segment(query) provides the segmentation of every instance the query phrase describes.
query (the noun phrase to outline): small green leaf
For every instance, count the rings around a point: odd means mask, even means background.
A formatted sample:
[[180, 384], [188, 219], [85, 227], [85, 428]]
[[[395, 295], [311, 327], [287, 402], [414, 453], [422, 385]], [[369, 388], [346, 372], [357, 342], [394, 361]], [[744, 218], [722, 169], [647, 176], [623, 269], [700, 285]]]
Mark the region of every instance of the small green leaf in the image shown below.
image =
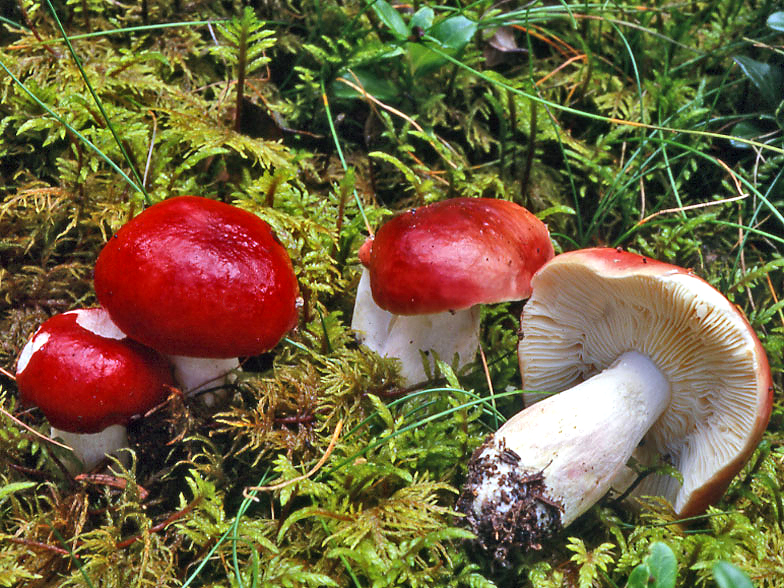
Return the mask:
[[765, 101], [772, 107], [776, 107], [784, 96], [784, 78], [780, 67], [761, 62], [744, 56], [737, 56], [733, 58], [740, 67], [744, 73], [752, 82], [757, 88]]
[[780, 32], [784, 32], [784, 12], [780, 11], [774, 13], [769, 16], [766, 23], [768, 27], [776, 31]]
[[342, 78], [360, 87], [368, 94], [383, 102], [390, 102], [397, 101], [399, 94], [397, 87], [390, 80], [379, 76], [374, 71], [359, 68], [355, 68], [350, 71], [345, 71], [341, 72], [331, 86], [332, 94], [337, 98], [349, 99], [354, 98], [362, 98], [362, 95], [349, 85], [339, 81]]
[[538, 212], [534, 215], [540, 220], [542, 220], [549, 216], [553, 214], [561, 214], [576, 215], [575, 209], [569, 206], [558, 204], [560, 205], [553, 206]]
[[411, 18], [410, 23], [410, 28], [418, 27], [427, 31], [432, 25], [434, 17], [434, 11], [428, 6], [420, 8]]
[[754, 588], [752, 583], [745, 573], [735, 566], [727, 562], [720, 561], [715, 563], [712, 569], [715, 580], [719, 588]]
[[0, 490], [0, 504], [10, 495], [16, 492], [24, 490], [35, 486], [36, 484], [33, 482], [17, 482], [4, 485]]
[[[754, 139], [760, 136], [763, 132], [751, 121], [740, 121], [733, 126], [730, 134], [741, 139]], [[748, 149], [750, 144], [735, 139], [731, 139], [730, 142], [733, 147], [741, 149]]]
[[415, 43], [407, 43], [406, 46], [408, 58], [410, 64], [411, 72], [414, 76], [423, 76], [433, 72], [447, 63], [447, 60], [433, 51], [423, 44]]
[[477, 23], [463, 16], [455, 16], [446, 19], [438, 23], [429, 31], [430, 35], [438, 41], [442, 47], [456, 51], [462, 50], [470, 41], [478, 29]]
[[408, 38], [410, 34], [410, 30], [401, 16], [386, 0], [374, 0], [371, 5], [374, 11], [379, 18], [390, 30], [397, 39], [402, 40]]
[[629, 576], [626, 586], [626, 588], [648, 588], [648, 582], [651, 577], [650, 570], [646, 564], [642, 563], [634, 568]]
[[649, 556], [645, 559], [654, 579], [654, 583], [648, 585], [652, 588], [674, 588], [676, 583], [677, 571], [677, 560], [671, 548], [665, 544], [660, 542], [656, 542], [651, 546]]

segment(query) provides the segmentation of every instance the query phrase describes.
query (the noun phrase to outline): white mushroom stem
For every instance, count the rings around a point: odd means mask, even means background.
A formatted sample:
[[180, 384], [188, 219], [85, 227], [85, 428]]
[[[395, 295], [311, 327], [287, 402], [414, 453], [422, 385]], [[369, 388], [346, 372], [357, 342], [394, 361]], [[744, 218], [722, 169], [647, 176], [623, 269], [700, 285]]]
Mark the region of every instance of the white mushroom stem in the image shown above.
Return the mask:
[[606, 494], [645, 434], [670, 403], [670, 384], [658, 368], [643, 353], [627, 352], [606, 370], [574, 387], [535, 404], [512, 417], [476, 452], [469, 467], [469, 476], [461, 507], [475, 526], [482, 527], [485, 518], [504, 518], [505, 513], [516, 510], [515, 500], [530, 476], [543, 481], [541, 492], [544, 501], [532, 501], [532, 508], [539, 510], [532, 517], [542, 536], [532, 538], [533, 545], [553, 531], [551, 516], [545, 517], [547, 505], [560, 507], [560, 526], [567, 526]]
[[201, 358], [184, 356], [171, 355], [167, 356], [173, 367], [175, 379], [182, 390], [188, 396], [193, 396], [205, 390], [212, 390], [202, 394], [203, 401], [206, 406], [210, 407], [225, 399], [226, 393], [222, 388], [233, 383], [236, 378], [234, 373], [240, 366], [238, 358]]
[[[120, 449], [128, 447], [127, 427], [123, 425], [112, 425], [97, 433], [89, 434], [83, 434], [70, 432], [51, 427], [51, 437], [60, 439], [73, 450], [74, 455], [82, 465], [82, 468], [75, 467], [71, 462], [65, 462], [68, 469], [74, 473], [81, 471], [90, 471], [108, 455], [114, 454]], [[124, 464], [128, 464], [127, 455], [121, 452], [118, 456]]]
[[[434, 373], [433, 351], [441, 360], [460, 368], [474, 361], [479, 346], [480, 311], [478, 305], [467, 309], [433, 314], [409, 315], [397, 315], [383, 309], [376, 304], [372, 295], [368, 269], [363, 269], [357, 292], [351, 328], [357, 333], [358, 340], [381, 356], [398, 359], [400, 363], [400, 373], [407, 385], [425, 381], [427, 377], [423, 362], [428, 361], [430, 374]], [[454, 364], [455, 355], [458, 363]]]

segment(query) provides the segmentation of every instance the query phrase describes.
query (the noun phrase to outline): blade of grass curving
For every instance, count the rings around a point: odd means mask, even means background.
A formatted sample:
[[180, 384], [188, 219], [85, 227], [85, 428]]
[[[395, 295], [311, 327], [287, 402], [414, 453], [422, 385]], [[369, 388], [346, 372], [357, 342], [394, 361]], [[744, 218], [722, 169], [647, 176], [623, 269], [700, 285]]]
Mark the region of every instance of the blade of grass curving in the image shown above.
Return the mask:
[[5, 23], [13, 27], [24, 31], [29, 32], [30, 29], [21, 24], [2, 16], [0, 16], [0, 23]]
[[[348, 167], [337, 134], [327, 95], [323, 76], [320, 82], [323, 102], [331, 134], [342, 166], [345, 171]], [[356, 189], [354, 187], [353, 192], [354, 198], [369, 234], [373, 234], [371, 227]]]
[[[69, 35], [68, 40], [73, 41], [104, 37], [120, 34], [153, 31], [162, 29], [195, 26], [206, 26], [214, 23], [231, 21], [227, 18], [217, 18], [209, 20], [183, 21], [126, 27]], [[33, 43], [28, 46], [50, 45], [65, 42], [61, 39], [48, 39], [38, 43]], [[24, 28], [14, 22], [13, 25]], [[4, 20], [1, 16], [0, 20]], [[275, 21], [267, 21], [272, 23]]]
[[46, 0], [47, 4], [52, 15], [84, 82], [122, 154], [132, 173], [136, 182], [139, 187], [146, 205], [150, 205], [152, 203], [141, 178], [138, 171], [132, 161], [108, 116], [102, 104], [90, 82], [82, 66], [81, 61], [76, 53], [66, 32], [50, 0]]
[[[566, 157], [566, 150], [561, 138], [560, 128], [557, 123], [555, 118], [547, 105], [543, 103], [548, 116], [549, 123], [553, 128], [563, 159], [566, 170], [566, 176], [569, 182], [573, 205], [576, 211], [580, 211], [578, 191], [571, 168], [571, 163], [568, 157]], [[584, 230], [582, 216], [581, 214], [575, 214], [574, 216], [577, 232], [577, 243], [583, 243], [584, 239]], [[529, 28], [529, 22], [523, 21], [526, 28], [526, 35], [527, 49], [530, 55], [534, 55], [531, 36], [528, 32]], [[533, 60], [528, 60], [529, 74], [529, 80], [534, 82]], [[537, 92], [537, 96], [539, 100], [544, 100], [541, 95], [538, 87], [535, 82], [533, 85]], [[532, 100], [532, 110], [537, 101]]]
[[784, 155], [784, 147], [776, 147], [751, 139], [743, 138], [716, 132], [674, 128], [610, 117], [566, 106], [530, 93], [490, 77], [478, 70], [462, 62], [437, 47], [438, 40], [427, 34], [423, 38], [431, 42], [427, 47], [432, 51], [448, 61], [457, 65], [465, 70], [490, 84], [506, 89], [516, 94], [536, 101], [541, 104], [557, 110], [590, 119], [612, 124], [643, 128], [678, 134], [678, 133], [724, 140], [732, 140], [755, 147], [765, 151], [770, 151]]
[[9, 75], [16, 85], [20, 87], [32, 100], [65, 127], [91, 149], [111, 167], [137, 192], [144, 194], [142, 188], [138, 185], [115, 163], [87, 138], [63, 119], [61, 116], [56, 113], [46, 104], [42, 101], [20, 80], [12, 73], [4, 63], [0, 59], [0, 67]]
[[[182, 585], [181, 588], [186, 588], [192, 584], [211, 557], [224, 541], [228, 539], [234, 540], [238, 540], [238, 531], [239, 521], [251, 505], [256, 494], [256, 491], [249, 491], [249, 497], [244, 498], [238, 509], [231, 527], [224, 532], [217, 540], [211, 549], [205, 554], [204, 558]], [[268, 480], [271, 469], [267, 468], [257, 485], [262, 485]], [[233, 550], [233, 554], [236, 559], [236, 545]]]
[[[763, 202], [767, 200], [778, 183], [784, 176], [784, 168], [782, 168], [776, 175], [774, 179], [769, 183], [768, 188], [765, 193], [764, 198], [756, 207], [749, 221], [749, 227], [744, 227], [744, 236], [738, 248], [738, 252], [735, 257], [730, 273], [734, 274], [740, 264], [741, 257], [741, 253], [744, 249], [752, 232], [751, 227], [754, 226], [762, 209]], [[784, 238], [780, 240], [784, 243]]]
[[94, 588], [94, 587], [79, 558], [75, 554], [71, 547], [58, 530], [55, 525], [50, 523], [49, 527], [54, 535], [67, 551], [73, 563], [81, 574], [88, 588]]
[[[450, 408], [435, 414], [429, 416], [409, 425], [404, 426], [390, 434], [380, 438], [361, 449], [348, 457], [341, 460], [335, 465], [328, 469], [322, 469], [316, 477], [318, 479], [331, 474], [372, 450], [384, 444], [390, 440], [398, 436], [420, 427], [434, 421], [448, 416], [462, 410], [481, 404], [486, 404], [490, 402], [490, 398], [480, 398]], [[521, 395], [524, 391], [516, 390], [512, 390], [495, 394], [495, 399]]]
[[[640, 111], [639, 115], [641, 124], [645, 122], [645, 116], [643, 94], [643, 90], [636, 58], [632, 49], [626, 37], [623, 32], [615, 23], [611, 18], [606, 20], [617, 34], [621, 40], [631, 64], [634, 76], [635, 85], [636, 85]], [[591, 234], [596, 226], [598, 226], [606, 212], [610, 210], [611, 206], [615, 203], [616, 198], [602, 198], [600, 201], [589, 225], [588, 234]], [[646, 129], [639, 126], [639, 133], [640, 149], [644, 148], [646, 141]]]
[[[429, 388], [412, 392], [404, 396], [387, 403], [386, 406], [391, 409], [398, 405], [422, 395], [434, 393], [462, 393], [469, 397], [479, 400], [485, 400], [489, 403], [492, 399], [479, 396], [479, 395], [473, 392], [449, 387], [442, 387], [440, 388]], [[348, 439], [377, 416], [378, 412], [373, 412], [361, 421], [356, 426], [346, 433], [343, 439]], [[484, 413], [496, 419], [505, 420], [504, 415], [498, 411], [492, 404], [488, 404], [490, 408], [484, 407]]]
[[[238, 533], [240, 520], [252, 503], [257, 493], [255, 490], [251, 490], [248, 497], [244, 498], [238, 509], [231, 527], [229, 530], [231, 534], [230, 538], [232, 542], [232, 558], [237, 584], [242, 587], [242, 583], [239, 565], [239, 560], [237, 550], [237, 543], [240, 539]], [[257, 486], [262, 486], [267, 481], [270, 471], [269, 467], [263, 475]]]

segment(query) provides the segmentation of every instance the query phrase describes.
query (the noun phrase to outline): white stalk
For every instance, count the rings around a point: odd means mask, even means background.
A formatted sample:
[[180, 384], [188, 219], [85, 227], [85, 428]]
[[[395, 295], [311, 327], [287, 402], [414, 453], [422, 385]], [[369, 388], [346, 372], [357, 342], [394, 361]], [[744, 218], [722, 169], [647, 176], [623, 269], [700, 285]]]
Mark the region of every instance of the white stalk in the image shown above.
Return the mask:
[[205, 390], [214, 389], [201, 395], [205, 406], [210, 407], [225, 399], [226, 392], [222, 387], [229, 385], [235, 381], [236, 377], [234, 373], [240, 366], [238, 358], [200, 358], [184, 356], [171, 355], [167, 356], [173, 367], [175, 379], [186, 396], [192, 396]]
[[[478, 306], [462, 310], [432, 314], [412, 315], [397, 315], [380, 308], [373, 300], [368, 269], [363, 269], [357, 292], [351, 328], [357, 333], [358, 340], [381, 356], [398, 359], [400, 363], [400, 373], [407, 385], [425, 381], [427, 377], [423, 362], [423, 351], [431, 374], [434, 373], [433, 351], [442, 360], [458, 369], [472, 362], [476, 355], [479, 345], [480, 312]], [[457, 354], [457, 364], [453, 363]]]
[[[461, 500], [461, 508], [476, 528], [491, 528], [508, 513], [517, 510], [516, 497], [533, 495], [531, 506], [534, 510], [526, 524], [534, 526], [541, 535], [528, 537], [535, 549], [540, 539], [561, 527], [567, 526], [606, 494], [643, 437], [670, 403], [670, 383], [645, 355], [628, 351], [606, 370], [571, 389], [549, 397], [520, 412], [504, 424], [474, 455], [469, 466], [469, 478]], [[544, 485], [535, 491], [527, 490], [528, 480], [538, 478]], [[497, 521], [487, 527], [489, 517]]]
[[[90, 471], [96, 466], [108, 455], [114, 454], [120, 449], [128, 447], [127, 428], [123, 425], [113, 425], [97, 433], [91, 434], [82, 434], [65, 431], [51, 427], [51, 437], [59, 438], [67, 445], [73, 449], [74, 455], [83, 467], [81, 468], [74, 467], [73, 462], [68, 461], [66, 464], [69, 470], [75, 473], [79, 471]], [[128, 454], [123, 452], [117, 455], [126, 466], [128, 462]]]

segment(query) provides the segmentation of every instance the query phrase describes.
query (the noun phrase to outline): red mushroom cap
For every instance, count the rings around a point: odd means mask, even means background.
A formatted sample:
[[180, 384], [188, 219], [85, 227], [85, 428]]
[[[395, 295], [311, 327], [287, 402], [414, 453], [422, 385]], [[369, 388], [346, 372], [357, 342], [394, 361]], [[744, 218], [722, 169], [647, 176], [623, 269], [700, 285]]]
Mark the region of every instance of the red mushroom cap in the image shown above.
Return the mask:
[[360, 250], [360, 261], [369, 268], [373, 298], [380, 307], [395, 314], [406, 315], [436, 313], [467, 308], [476, 304], [525, 299], [531, 294], [530, 279], [534, 272], [554, 254], [547, 227], [525, 208], [509, 201], [480, 198], [457, 198], [436, 203], [400, 214], [381, 226], [373, 240], [365, 243]]
[[183, 196], [164, 201], [147, 209], [122, 227], [103, 248], [96, 263], [94, 284], [97, 296], [116, 324], [130, 337], [166, 354], [220, 358], [259, 354], [273, 347], [296, 323], [298, 286], [289, 256], [266, 223], [251, 213], [233, 206], [201, 197]]
[[164, 400], [168, 393], [168, 387], [174, 385], [168, 362], [155, 351], [124, 337], [112, 323], [103, 309], [93, 308], [73, 311], [51, 317], [38, 329], [20, 355], [17, 370], [17, 382], [23, 404], [38, 406], [53, 427], [73, 433], [96, 433], [112, 425], [124, 425], [134, 415], [143, 413]]

